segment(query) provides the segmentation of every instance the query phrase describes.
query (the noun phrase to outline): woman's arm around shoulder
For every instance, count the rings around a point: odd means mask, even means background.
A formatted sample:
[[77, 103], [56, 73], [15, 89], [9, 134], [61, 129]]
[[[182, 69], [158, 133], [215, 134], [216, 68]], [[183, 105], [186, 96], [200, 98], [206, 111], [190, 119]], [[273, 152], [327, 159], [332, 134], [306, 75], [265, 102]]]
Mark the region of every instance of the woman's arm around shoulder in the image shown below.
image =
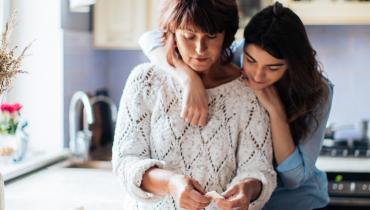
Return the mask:
[[[208, 109], [208, 97], [204, 86], [199, 76], [188, 66], [179, 59], [172, 60], [175, 66], [170, 65], [167, 61], [166, 51], [165, 48], [161, 42], [161, 37], [162, 33], [159, 31], [151, 31], [145, 33], [140, 37], [139, 42], [142, 49], [151, 62], [157, 65], [164, 71], [176, 80], [183, 88], [183, 98], [182, 103], [181, 116], [185, 121], [194, 125], [205, 126], [207, 121]], [[169, 36], [169, 39], [173, 39], [173, 37]], [[175, 46], [174, 42], [172, 46]]]

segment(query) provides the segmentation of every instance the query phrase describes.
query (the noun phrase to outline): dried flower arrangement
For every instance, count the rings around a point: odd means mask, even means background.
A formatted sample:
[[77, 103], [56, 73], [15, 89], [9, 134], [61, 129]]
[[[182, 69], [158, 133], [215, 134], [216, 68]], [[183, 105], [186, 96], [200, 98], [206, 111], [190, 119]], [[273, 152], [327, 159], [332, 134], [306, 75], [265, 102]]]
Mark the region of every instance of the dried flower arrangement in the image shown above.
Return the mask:
[[13, 13], [9, 21], [6, 23], [4, 31], [2, 34], [0, 49], [0, 95], [4, 93], [10, 88], [13, 79], [16, 75], [20, 73], [25, 73], [21, 69], [21, 62], [25, 55], [26, 51], [30, 48], [31, 44], [25, 47], [19, 55], [16, 55], [16, 51], [19, 46], [15, 46], [12, 48], [9, 47], [9, 38], [14, 27], [15, 23], [15, 13]]

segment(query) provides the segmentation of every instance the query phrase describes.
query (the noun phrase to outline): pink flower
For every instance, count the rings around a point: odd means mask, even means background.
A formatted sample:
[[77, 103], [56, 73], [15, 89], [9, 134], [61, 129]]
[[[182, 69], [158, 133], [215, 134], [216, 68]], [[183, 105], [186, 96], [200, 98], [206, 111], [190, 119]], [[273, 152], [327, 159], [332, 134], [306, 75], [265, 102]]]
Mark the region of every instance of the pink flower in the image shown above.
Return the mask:
[[15, 112], [16, 110], [18, 112], [22, 107], [22, 105], [18, 103], [14, 103], [16, 104], [13, 104], [13, 108]]
[[4, 103], [4, 104], [1, 105], [1, 112], [7, 112], [11, 113], [18, 112], [22, 107], [23, 106], [18, 103], [15, 103], [11, 105], [9, 104]]
[[9, 109], [10, 105], [8, 104], [4, 104], [6, 103], [2, 104], [1, 105], [1, 110], [2, 112], [9, 111]]

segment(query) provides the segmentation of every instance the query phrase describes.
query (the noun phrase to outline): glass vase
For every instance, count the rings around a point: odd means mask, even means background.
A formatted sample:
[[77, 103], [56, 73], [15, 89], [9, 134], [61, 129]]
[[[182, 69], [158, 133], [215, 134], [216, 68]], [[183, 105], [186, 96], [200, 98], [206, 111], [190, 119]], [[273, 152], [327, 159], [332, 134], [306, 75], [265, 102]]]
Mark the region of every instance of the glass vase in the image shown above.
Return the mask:
[[19, 146], [19, 139], [17, 135], [0, 135], [0, 161], [3, 163], [7, 163], [11, 161], [13, 156], [16, 152]]

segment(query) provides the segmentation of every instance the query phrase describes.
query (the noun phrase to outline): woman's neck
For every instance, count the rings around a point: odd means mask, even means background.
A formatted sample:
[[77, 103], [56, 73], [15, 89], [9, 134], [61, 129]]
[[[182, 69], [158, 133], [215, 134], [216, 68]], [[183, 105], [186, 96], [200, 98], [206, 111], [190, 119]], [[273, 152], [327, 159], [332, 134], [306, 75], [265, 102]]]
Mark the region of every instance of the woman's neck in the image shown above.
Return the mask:
[[199, 75], [206, 89], [211, 88], [213, 88], [233, 80], [240, 76], [240, 72], [238, 68], [238, 67], [233, 64], [229, 63], [224, 65], [219, 62], [218, 62], [211, 66], [210, 70], [200, 73], [199, 74]]

